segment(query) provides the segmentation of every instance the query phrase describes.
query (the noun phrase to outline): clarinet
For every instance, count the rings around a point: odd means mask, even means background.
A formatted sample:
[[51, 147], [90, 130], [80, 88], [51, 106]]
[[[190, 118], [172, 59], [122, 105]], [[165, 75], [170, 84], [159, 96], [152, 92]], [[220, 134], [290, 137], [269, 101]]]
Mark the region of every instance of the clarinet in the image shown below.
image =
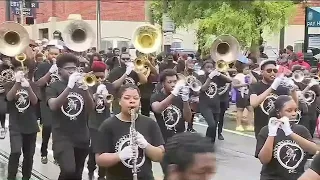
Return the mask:
[[133, 156], [134, 154], [133, 161], [133, 166], [132, 170], [133, 176], [133, 180], [137, 180], [137, 157], [138, 151], [137, 153], [138, 147], [136, 139], [137, 138], [136, 135], [135, 123], [136, 117], [135, 109], [133, 107], [130, 111], [131, 116], [131, 120], [130, 135], [131, 141], [130, 143], [133, 149]]

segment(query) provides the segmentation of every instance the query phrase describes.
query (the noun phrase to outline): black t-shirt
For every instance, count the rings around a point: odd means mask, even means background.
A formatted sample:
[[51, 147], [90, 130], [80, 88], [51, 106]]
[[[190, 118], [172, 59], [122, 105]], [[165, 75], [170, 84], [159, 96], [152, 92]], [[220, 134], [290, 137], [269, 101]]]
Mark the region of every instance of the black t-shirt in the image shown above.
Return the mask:
[[[73, 142], [75, 146], [80, 148], [83, 147], [87, 147], [89, 140], [89, 132], [87, 123], [88, 117], [88, 113], [86, 110], [86, 103], [84, 100], [84, 93], [87, 93], [81, 89], [80, 89], [75, 86], [71, 93], [70, 92], [64, 105], [60, 108], [58, 110], [52, 111], [52, 137], [53, 141], [63, 141], [66, 137], [68, 141]], [[47, 101], [52, 98], [56, 98], [64, 91], [67, 86], [67, 82], [61, 81], [54, 82], [46, 89]]]
[[[289, 136], [285, 136], [283, 130], [279, 129], [275, 138], [273, 148], [273, 157], [269, 163], [262, 166], [261, 175], [260, 180], [297, 180], [301, 175], [304, 171], [304, 166], [307, 160], [307, 153], [294, 141]], [[261, 129], [261, 130], [257, 137], [257, 142], [255, 155], [257, 158], [259, 154], [264, 145], [266, 140], [268, 137], [268, 127], [266, 126]], [[293, 124], [291, 128], [293, 132], [306, 139], [311, 141], [312, 138], [309, 132], [304, 126]]]
[[[37, 122], [36, 109], [36, 105], [32, 105], [29, 98], [29, 94], [27, 88], [22, 88], [18, 90], [17, 90], [15, 99], [11, 101], [7, 101], [7, 109], [10, 116], [9, 127], [10, 130], [16, 131], [25, 134], [29, 134], [39, 132], [39, 127]], [[39, 94], [39, 89], [36, 84], [32, 83], [34, 82], [29, 81], [31, 87], [33, 91], [37, 96], [38, 98]], [[5, 84], [5, 94], [6, 94], [11, 90], [15, 83], [16, 82], [10, 82]]]
[[[110, 117], [110, 109], [104, 102], [103, 97], [99, 96], [101, 97], [98, 96], [95, 103], [96, 103], [95, 110], [90, 112], [89, 117], [89, 123], [88, 121], [89, 128], [98, 129], [103, 121]], [[112, 84], [108, 82], [103, 83], [105, 84], [109, 94], [113, 95], [114, 97], [115, 93], [115, 92]], [[92, 93], [93, 95], [96, 91], [98, 86], [94, 86], [90, 88], [90, 90]]]
[[[52, 120], [52, 116], [51, 111], [48, 106], [46, 102], [46, 90], [47, 84], [46, 84], [42, 87], [40, 87], [40, 94], [41, 92], [40, 102], [41, 120], [44, 126], [51, 126]], [[52, 65], [47, 61], [43, 61], [45, 62], [38, 63], [37, 68], [35, 72], [34, 77], [35, 81], [37, 81], [41, 78], [47, 74], [50, 69]], [[49, 81], [50, 83], [50, 80]]]
[[[101, 125], [99, 129], [99, 134], [98, 136], [99, 142], [97, 146], [93, 151], [96, 153], [114, 153], [119, 152], [130, 144], [130, 129], [131, 123], [119, 120], [117, 115], [106, 119]], [[159, 127], [154, 120], [148, 117], [141, 115], [139, 115], [135, 123], [135, 128], [139, 133], [143, 135], [146, 140], [153, 146], [157, 147], [164, 144]], [[120, 162], [111, 167], [107, 168], [107, 175], [108, 179], [113, 180], [132, 180], [132, 165], [129, 161], [131, 160], [127, 160], [124, 162]], [[138, 180], [149, 180], [153, 179], [152, 166], [151, 160], [147, 157], [144, 150], [139, 148], [139, 153], [137, 161], [138, 175]]]
[[143, 84], [141, 84], [139, 85], [139, 89], [141, 94], [141, 98], [144, 99], [150, 99], [151, 95], [155, 88], [155, 84], [157, 83], [157, 76], [156, 76], [152, 74], [150, 74], [148, 78], [148, 82]]
[[313, 160], [311, 164], [310, 170], [311, 169], [315, 172], [320, 176], [320, 153], [318, 154], [317, 154], [315, 158]]
[[[219, 76], [215, 76], [211, 81], [207, 90], [205, 91], [200, 91], [199, 98], [199, 108], [206, 108], [210, 107], [213, 113], [220, 113], [220, 97], [218, 91], [218, 87], [223, 85], [226, 84], [226, 81], [224, 80]], [[206, 76], [208, 75], [202, 75], [197, 77], [203, 85], [206, 81], [208, 77]]]
[[[273, 105], [272, 100], [273, 102], [276, 100], [269, 96], [273, 94], [278, 96], [281, 95], [289, 95], [290, 92], [288, 88], [280, 86], [279, 86], [276, 91], [274, 91], [267, 97], [265, 101], [261, 102], [263, 103], [263, 106], [266, 112], [265, 112], [261, 109], [260, 105], [254, 108], [254, 117], [255, 135], [256, 135], [260, 132], [261, 128], [267, 125], [268, 123], [269, 117], [268, 119], [268, 114], [265, 114], [270, 110]], [[263, 83], [262, 81], [257, 81], [259, 82], [250, 85], [249, 90], [249, 94], [255, 94], [258, 96], [261, 94], [271, 86], [268, 84]]]
[[[110, 71], [109, 75], [108, 76], [108, 81], [112, 83], [121, 77], [126, 71], [126, 67], [124, 66], [120, 67], [116, 67]], [[134, 71], [132, 71], [126, 78], [124, 82], [124, 84], [125, 84], [129, 83], [134, 84], [138, 86], [139, 84], [139, 78], [138, 74]], [[115, 99], [112, 103], [112, 109], [114, 114], [118, 114], [120, 112], [120, 108], [118, 100], [118, 94], [115, 94]]]
[[[166, 143], [167, 139], [171, 137], [177, 133], [184, 132], [185, 130], [185, 121], [183, 117], [183, 102], [180, 96], [176, 96], [172, 101], [172, 104], [165, 109], [165, 110], [160, 113], [154, 112], [155, 117], [158, 124], [162, 133], [163, 139], [164, 137], [164, 139]], [[154, 93], [151, 97], [150, 105], [151, 104], [155, 102], [160, 102], [164, 100], [168, 95], [161, 91], [157, 92], [159, 93]]]
[[173, 69], [177, 66], [176, 65], [174, 62], [173, 64], [173, 60], [172, 63], [164, 62], [160, 63], [159, 66], [159, 72], [161, 72], [166, 69]]
[[[217, 82], [217, 86], [218, 90], [217, 90], [220, 97], [220, 102], [224, 102], [228, 103], [230, 98], [229, 95], [229, 93], [231, 89], [231, 83], [226, 83], [228, 82], [222, 80]], [[225, 74], [224, 72], [223, 74]]]

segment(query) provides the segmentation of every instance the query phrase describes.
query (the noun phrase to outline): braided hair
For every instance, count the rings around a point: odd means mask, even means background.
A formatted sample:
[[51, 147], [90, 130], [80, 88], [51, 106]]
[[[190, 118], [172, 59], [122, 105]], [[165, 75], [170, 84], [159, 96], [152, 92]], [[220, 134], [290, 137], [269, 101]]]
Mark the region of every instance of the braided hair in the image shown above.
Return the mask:
[[174, 164], [177, 165], [179, 171], [183, 172], [184, 171], [189, 167], [191, 166], [194, 160], [194, 155], [200, 153], [213, 153], [215, 149], [211, 142], [208, 138], [204, 137], [198, 133], [183, 132], [175, 135], [173, 137], [169, 138], [165, 146], [165, 154], [163, 160], [163, 169], [165, 177], [163, 178], [166, 180], [168, 176], [167, 171], [167, 169], [170, 164]]

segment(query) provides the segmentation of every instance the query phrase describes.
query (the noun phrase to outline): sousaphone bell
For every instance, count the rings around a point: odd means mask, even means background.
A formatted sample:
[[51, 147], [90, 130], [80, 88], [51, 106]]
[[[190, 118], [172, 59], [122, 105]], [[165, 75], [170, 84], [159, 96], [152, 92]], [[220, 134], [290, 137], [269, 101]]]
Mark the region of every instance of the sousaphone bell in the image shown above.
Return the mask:
[[21, 25], [17, 23], [7, 21], [9, 22], [5, 22], [0, 25], [0, 53], [10, 57], [13, 57], [23, 52], [28, 46], [30, 42], [29, 35], [26, 29]]

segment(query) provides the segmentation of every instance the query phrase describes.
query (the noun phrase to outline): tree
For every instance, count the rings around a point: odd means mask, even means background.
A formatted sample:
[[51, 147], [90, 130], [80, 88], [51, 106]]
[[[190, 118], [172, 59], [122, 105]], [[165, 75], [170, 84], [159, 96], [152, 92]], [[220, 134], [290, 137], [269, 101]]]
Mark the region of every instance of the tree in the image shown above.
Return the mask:
[[[202, 50], [207, 50], [202, 47], [209, 48], [204, 44], [208, 44], [207, 40], [210, 35], [214, 35], [229, 34], [235, 36], [243, 47], [250, 47], [253, 45], [257, 45], [261, 44], [261, 36], [262, 32], [271, 33], [277, 32], [286, 25], [282, 21], [288, 22], [290, 16], [294, 14], [295, 6], [293, 1], [259, 1], [255, 0], [247, 1], [234, 0], [216, 1], [201, 0], [197, 1], [191, 0], [168, 0], [168, 15], [174, 20], [176, 27], [187, 27], [193, 23], [197, 23], [197, 38], [199, 46]], [[150, 4], [154, 15], [155, 21], [161, 24], [161, 19], [163, 11], [163, 0], [157, 0]]]

